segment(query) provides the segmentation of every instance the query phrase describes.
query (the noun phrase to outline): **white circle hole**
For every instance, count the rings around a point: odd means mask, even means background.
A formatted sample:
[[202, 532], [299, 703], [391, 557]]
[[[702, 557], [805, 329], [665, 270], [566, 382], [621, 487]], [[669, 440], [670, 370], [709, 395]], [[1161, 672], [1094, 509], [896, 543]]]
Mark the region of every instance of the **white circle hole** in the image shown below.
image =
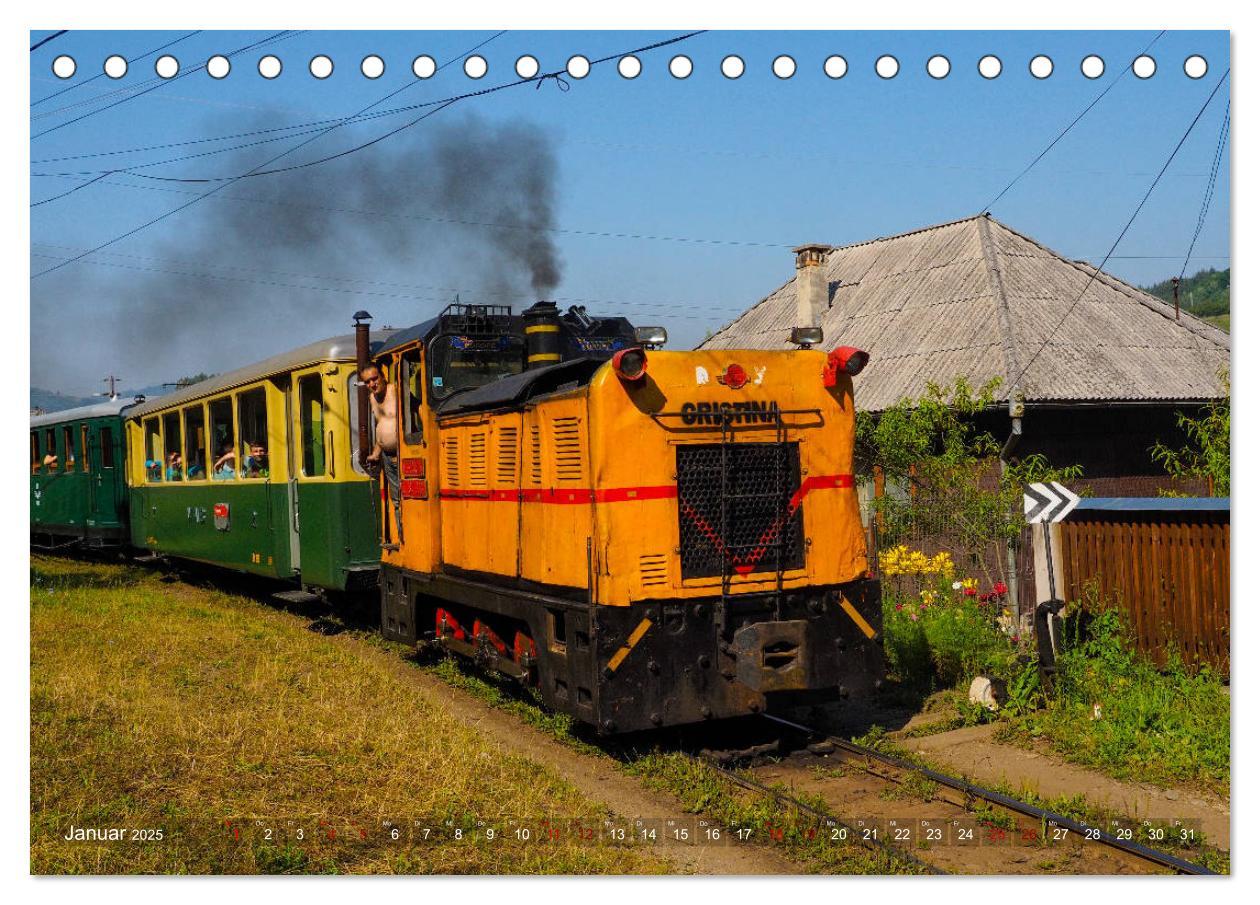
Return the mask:
[[797, 67], [796, 61], [789, 55], [780, 55], [773, 60], [772, 66], [772, 70], [775, 76], [781, 79], [790, 79], [795, 74]]
[[672, 76], [678, 79], [686, 79], [693, 73], [693, 64], [690, 58], [685, 55], [676, 55], [669, 61], [669, 70]]
[[1195, 54], [1187, 57], [1183, 64], [1183, 70], [1188, 77], [1192, 79], [1199, 79], [1206, 75], [1208, 68], [1208, 64], [1205, 58], [1197, 54]]
[[515, 67], [515, 71], [519, 78], [526, 79], [531, 79], [538, 75], [540, 68], [539, 61], [531, 55], [523, 55], [516, 60]]
[[52, 65], [52, 71], [55, 76], [60, 79], [69, 79], [74, 75], [77, 69], [77, 64], [73, 57], [66, 55], [60, 55], [53, 60]]
[[437, 66], [434, 58], [426, 54], [418, 55], [413, 61], [412, 66], [413, 73], [417, 78], [424, 79], [430, 78], [437, 72]]
[[360, 67], [362, 74], [369, 79], [376, 79], [385, 73], [385, 63], [382, 58], [374, 54], [370, 54], [362, 59]]
[[727, 55], [721, 62], [721, 71], [724, 76], [729, 79], [737, 79], [741, 77], [745, 70], [745, 64], [741, 57], [734, 55]]
[[1048, 55], [1037, 55], [1030, 60], [1029, 67], [1030, 72], [1036, 79], [1044, 79], [1049, 77], [1053, 73], [1054, 67], [1053, 61]]
[[466, 59], [464, 63], [464, 72], [470, 78], [475, 79], [479, 79], [485, 76], [488, 71], [488, 64], [485, 58], [479, 55], [474, 54]]
[[220, 55], [214, 55], [207, 62], [206, 69], [211, 78], [220, 79], [224, 78], [230, 73], [231, 67], [230, 61], [226, 56]]
[[951, 64], [949, 60], [946, 56], [937, 54], [931, 57], [927, 62], [927, 71], [930, 76], [935, 79], [943, 79], [949, 75], [951, 68]]
[[308, 65], [309, 71], [314, 78], [322, 80], [328, 78], [332, 73], [334, 69], [334, 64], [331, 58], [323, 54], [312, 57]]
[[1157, 67], [1154, 58], [1148, 55], [1144, 54], [1134, 59], [1132, 66], [1132, 70], [1135, 76], [1141, 79], [1148, 79], [1154, 75]]
[[893, 55], [881, 55], [876, 61], [875, 66], [875, 71], [880, 78], [889, 79], [896, 77], [899, 72], [900, 66], [899, 62]]
[[1102, 76], [1105, 71], [1105, 62], [1100, 56], [1091, 54], [1083, 58], [1081, 62], [1081, 73], [1088, 79], [1096, 79]]
[[177, 58], [171, 55], [163, 55], [156, 60], [154, 68], [156, 73], [160, 78], [169, 79], [178, 74], [179, 70], [179, 63]]
[[618, 71], [621, 76], [626, 79], [633, 79], [638, 77], [642, 71], [642, 65], [640, 60], [636, 57], [632, 55], [628, 55], [621, 58], [618, 62]]
[[842, 78], [846, 75], [848, 67], [847, 61], [843, 56], [837, 55], [830, 55], [824, 62], [824, 72], [830, 79], [838, 79]]
[[258, 70], [260, 75], [266, 79], [273, 79], [279, 76], [283, 68], [281, 60], [277, 57], [273, 55], [267, 55], [259, 59], [258, 64]]
[[987, 79], [992, 79], [996, 78], [1001, 74], [1002, 68], [1002, 62], [996, 55], [984, 55], [978, 62], [978, 70], [981, 76]]
[[126, 74], [128, 68], [128, 64], [126, 59], [120, 55], [110, 55], [104, 62], [103, 71], [110, 79], [118, 79], [122, 77]]
[[573, 79], [582, 79], [589, 75], [591, 67], [589, 60], [585, 57], [581, 55], [575, 55], [570, 57], [566, 65], [566, 71]]

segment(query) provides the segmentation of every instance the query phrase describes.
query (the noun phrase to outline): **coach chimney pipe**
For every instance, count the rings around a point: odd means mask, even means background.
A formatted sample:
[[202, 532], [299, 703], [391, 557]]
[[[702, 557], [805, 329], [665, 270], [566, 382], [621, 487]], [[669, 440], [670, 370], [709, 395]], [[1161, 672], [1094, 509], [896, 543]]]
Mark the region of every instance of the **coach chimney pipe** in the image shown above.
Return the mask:
[[[360, 466], [366, 470], [367, 466], [367, 457], [370, 451], [369, 428], [370, 406], [368, 387], [361, 380], [357, 380], [357, 417], [358, 453]], [[371, 362], [369, 324], [372, 316], [363, 309], [353, 315], [355, 335], [356, 359], [356, 375], [361, 375], [363, 369]]]

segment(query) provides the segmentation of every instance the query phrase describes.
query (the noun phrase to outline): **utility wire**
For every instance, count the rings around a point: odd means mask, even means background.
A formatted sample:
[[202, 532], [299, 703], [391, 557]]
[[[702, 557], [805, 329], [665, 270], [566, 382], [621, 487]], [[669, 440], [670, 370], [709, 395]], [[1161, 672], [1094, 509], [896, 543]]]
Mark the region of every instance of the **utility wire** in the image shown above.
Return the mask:
[[1227, 68], [1175, 146], [1119, 235], [1102, 261], [1093, 271], [1084, 287], [1040, 345], [1036, 351], [1011, 383], [1013, 393], [1019, 391], [1020, 381], [1057, 333], [1076, 306], [1083, 298], [1135, 220], [1170, 165], [1228, 76], [1230, 68]]
[[[37, 100], [32, 102], [29, 106], [34, 107], [76, 88], [89, 84], [105, 75], [103, 70], [95, 75], [83, 81], [71, 85]], [[200, 33], [200, 31], [193, 31], [127, 61], [129, 66], [137, 62], [183, 41]]]
[[[142, 96], [166, 85], [195, 74], [207, 67], [208, 61], [178, 74], [170, 79], [158, 79], [156, 84], [145, 83], [151, 86], [120, 99], [112, 103], [51, 127], [31, 136], [32, 140], [42, 137], [55, 131], [111, 109], [136, 98]], [[273, 33], [268, 37], [223, 55], [230, 58], [253, 49], [290, 38], [300, 33], [295, 31]]]
[[1201, 206], [1197, 223], [1178, 278], [1179, 282], [1183, 278], [1195, 246], [1205, 223], [1207, 215], [1213, 196], [1219, 170], [1222, 160], [1229, 128], [1230, 118], [1230, 101], [1227, 100], [1210, 174], [1205, 190], [1205, 194]]
[[[229, 182], [220, 182], [207, 192], [197, 195], [188, 201], [110, 240], [71, 258], [62, 261], [32, 276], [32, 280], [53, 272], [127, 238], [164, 220], [192, 206], [208, 197], [233, 184], [236, 180]], [[306, 146], [318, 139], [320, 135], [316, 135], [274, 156], [258, 166], [255, 171], [271, 164], [285, 156]], [[339, 126], [334, 125], [327, 128], [321, 135], [334, 130]], [[369, 105], [366, 110], [382, 101], [378, 100]], [[241, 174], [237, 179], [243, 178], [249, 174]], [[442, 66], [448, 65], [454, 58]], [[388, 97], [398, 93], [394, 91]], [[478, 47], [488, 42], [484, 41]]]
[[105, 178], [109, 173], [103, 173], [93, 178], [72, 188], [67, 191], [51, 197], [30, 204], [31, 209], [63, 198], [91, 185]]
[[53, 40], [67, 33], [68, 30], [59, 30], [30, 46], [30, 51], [33, 52]]
[[[252, 175], [261, 175], [266, 168], [283, 157], [308, 145], [320, 137], [318, 134], [271, 158], [252, 170], [227, 180], [217, 180], [215, 187], [181, 205], [75, 257], [61, 262], [33, 275], [32, 280], [55, 271], [87, 256], [125, 239], [213, 195], [222, 189]], [[694, 32], [683, 36], [656, 43], [648, 46], [592, 61], [591, 66], [613, 59], [617, 59], [629, 53], [636, 53], [675, 43], [700, 33]], [[345, 151], [326, 159], [341, 157], [370, 146], [400, 131], [405, 126], [349, 151]], [[446, 102], [412, 121], [408, 126], [412, 125], [439, 112], [455, 103], [458, 98]], [[544, 77], [526, 80], [516, 83], [537, 82], [540, 86], [546, 77], [560, 79], [560, 71]], [[288, 169], [297, 169], [301, 166], [267, 171], [268, 172], [282, 172]], [[490, 89], [470, 95], [475, 96], [490, 93]], [[377, 100], [363, 110], [368, 110], [382, 101]], [[330, 132], [338, 128], [339, 124], [330, 127], [325, 131]], [[388, 97], [398, 93], [394, 91]]]
[[[992, 199], [981, 209], [981, 213], [987, 212], [1018, 182], [1040, 162], [1060, 140], [1066, 136], [1124, 77], [1132, 69], [1131, 65], [1122, 70], [1092, 102], [1086, 107], [1015, 177]], [[1159, 32], [1155, 37], [1137, 56], [1145, 55], [1166, 33], [1165, 29]]]

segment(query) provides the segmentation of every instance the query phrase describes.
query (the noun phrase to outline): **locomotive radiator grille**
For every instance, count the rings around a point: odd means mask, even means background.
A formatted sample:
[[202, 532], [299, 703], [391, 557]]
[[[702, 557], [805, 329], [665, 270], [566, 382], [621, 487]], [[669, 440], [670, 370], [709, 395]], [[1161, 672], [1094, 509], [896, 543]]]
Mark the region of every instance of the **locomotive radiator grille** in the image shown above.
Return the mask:
[[681, 572], [684, 579], [741, 575], [756, 572], [780, 572], [804, 568], [804, 535], [802, 507], [792, 505], [801, 483], [798, 443], [729, 443], [685, 445], [677, 448], [677, 471]]

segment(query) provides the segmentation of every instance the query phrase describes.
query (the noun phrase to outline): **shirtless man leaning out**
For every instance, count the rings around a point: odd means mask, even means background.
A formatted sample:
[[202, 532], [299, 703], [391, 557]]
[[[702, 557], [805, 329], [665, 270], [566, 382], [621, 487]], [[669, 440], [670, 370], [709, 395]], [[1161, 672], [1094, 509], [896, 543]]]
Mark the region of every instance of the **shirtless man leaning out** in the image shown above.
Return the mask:
[[375, 444], [366, 459], [370, 468], [379, 464], [384, 474], [396, 515], [401, 536], [400, 481], [398, 465], [398, 407], [395, 387], [386, 380], [380, 368], [374, 364], [367, 364], [359, 373], [360, 380], [367, 386], [375, 425]]

